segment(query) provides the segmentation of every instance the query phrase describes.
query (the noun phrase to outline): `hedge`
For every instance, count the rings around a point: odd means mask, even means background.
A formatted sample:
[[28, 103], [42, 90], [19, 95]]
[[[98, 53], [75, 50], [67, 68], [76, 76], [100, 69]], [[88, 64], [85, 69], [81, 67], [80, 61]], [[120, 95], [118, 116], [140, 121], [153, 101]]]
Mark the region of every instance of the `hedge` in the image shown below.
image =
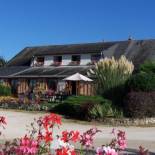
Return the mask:
[[112, 107], [112, 102], [99, 96], [76, 96], [72, 97], [69, 97], [65, 102], [58, 105], [53, 109], [53, 111], [63, 115], [68, 116], [72, 118], [82, 119], [84, 120], [99, 119], [103, 119], [106, 117], [112, 117], [115, 115], [120, 115], [120, 114], [117, 110]]
[[125, 99], [124, 102], [124, 107], [125, 115], [128, 117], [138, 118], [153, 117], [155, 116], [155, 91], [153, 92], [132, 92], [128, 93], [128, 94]]
[[155, 75], [154, 73], [150, 73], [140, 72], [142, 73], [138, 73], [134, 75], [127, 81], [126, 86], [129, 90], [127, 91], [148, 91], [146, 92], [151, 91], [155, 91]]
[[7, 86], [2, 85], [1, 83], [0, 86], [0, 96], [11, 96], [11, 88]]

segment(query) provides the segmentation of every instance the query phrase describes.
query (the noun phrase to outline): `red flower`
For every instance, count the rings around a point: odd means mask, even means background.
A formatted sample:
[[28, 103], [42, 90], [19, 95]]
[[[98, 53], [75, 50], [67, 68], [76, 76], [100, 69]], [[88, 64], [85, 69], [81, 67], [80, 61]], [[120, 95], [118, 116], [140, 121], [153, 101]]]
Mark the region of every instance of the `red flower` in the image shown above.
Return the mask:
[[53, 113], [51, 113], [50, 116], [51, 121], [55, 124], [61, 125], [62, 124], [61, 121], [61, 116], [57, 115]]
[[73, 142], [77, 142], [78, 141], [80, 137], [79, 138], [80, 133], [77, 131], [72, 131], [70, 132], [72, 136], [71, 139]]
[[47, 143], [53, 140], [52, 136], [52, 132], [46, 131], [44, 138], [45, 142]]
[[73, 150], [68, 148], [63, 147], [62, 149], [57, 149], [56, 151], [56, 155], [70, 155], [68, 154], [72, 155], [76, 155], [76, 153], [74, 149]]
[[43, 120], [43, 125], [46, 130], [48, 130], [48, 128], [52, 128], [55, 124], [60, 125], [61, 125], [61, 116], [57, 115], [58, 114], [51, 113], [51, 114], [44, 117]]
[[47, 117], [46, 115], [43, 119], [43, 125], [46, 130], [48, 130], [48, 126], [50, 125], [50, 121], [49, 114]]
[[69, 132], [65, 131], [62, 132], [62, 136], [61, 140], [65, 141], [63, 142], [68, 142], [69, 138]]
[[61, 140], [63, 140], [65, 142], [72, 141], [76, 143], [79, 139], [80, 137], [79, 138], [80, 133], [77, 131], [73, 131], [67, 132], [69, 131], [64, 131], [62, 132], [62, 136]]

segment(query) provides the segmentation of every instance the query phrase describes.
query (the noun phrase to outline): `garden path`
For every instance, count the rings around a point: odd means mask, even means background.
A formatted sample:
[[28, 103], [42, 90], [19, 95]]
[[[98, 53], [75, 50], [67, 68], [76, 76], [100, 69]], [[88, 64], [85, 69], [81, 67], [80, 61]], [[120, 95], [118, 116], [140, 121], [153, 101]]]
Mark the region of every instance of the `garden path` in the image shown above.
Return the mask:
[[[3, 132], [5, 136], [1, 137], [1, 140], [8, 139], [12, 139], [17, 137], [21, 137], [27, 133], [26, 129], [27, 129], [26, 125], [28, 125], [32, 122], [34, 118], [39, 118], [37, 117], [43, 116], [48, 113], [30, 112], [29, 112], [10, 110], [4, 110], [0, 109], [0, 116], [5, 116], [7, 121], [7, 126], [5, 131]], [[126, 131], [127, 135], [128, 143], [128, 148], [136, 149], [140, 145], [144, 146], [150, 150], [150, 151], [155, 152], [155, 127], [118, 127], [115, 129], [120, 129]], [[103, 125], [96, 123], [91, 123], [78, 121], [66, 119], [63, 119], [63, 125], [61, 129], [61, 130], [56, 130], [56, 134], [62, 130], [79, 130], [80, 132], [84, 132], [85, 131], [93, 126], [95, 126], [99, 129], [103, 131], [103, 132], [96, 135], [95, 145], [99, 146], [103, 144], [105, 144], [109, 142], [112, 136], [110, 133], [113, 128], [113, 127]]]

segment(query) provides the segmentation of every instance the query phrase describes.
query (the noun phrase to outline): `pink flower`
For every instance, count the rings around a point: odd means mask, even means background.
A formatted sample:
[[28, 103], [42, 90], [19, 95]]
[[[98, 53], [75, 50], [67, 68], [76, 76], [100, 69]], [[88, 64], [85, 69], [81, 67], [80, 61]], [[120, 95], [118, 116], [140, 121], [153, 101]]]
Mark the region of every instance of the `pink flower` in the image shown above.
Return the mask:
[[102, 147], [98, 147], [96, 150], [96, 155], [103, 155], [103, 148]]
[[120, 139], [119, 141], [118, 139], [118, 144], [120, 149], [124, 150], [127, 146], [126, 140]]
[[104, 147], [98, 147], [96, 150], [96, 155], [118, 155], [118, 154], [115, 149], [114, 149], [109, 146], [105, 147], [107, 146], [102, 146]]
[[104, 154], [107, 155], [118, 155], [118, 153], [114, 150], [116, 149], [114, 149], [109, 146], [105, 147], [104, 145], [103, 150]]
[[17, 149], [16, 153], [20, 155], [20, 154], [24, 154], [35, 155], [37, 153], [38, 149], [38, 142], [32, 139], [27, 137], [26, 135], [25, 137], [20, 140], [20, 144], [18, 148]]
[[127, 146], [127, 144], [126, 135], [124, 131], [119, 130], [117, 134], [117, 142], [119, 146], [119, 150], [120, 149], [124, 150]]
[[92, 128], [88, 130], [81, 135], [80, 141], [81, 145], [86, 146], [84, 147], [89, 147], [93, 145], [94, 137], [96, 134], [96, 133], [101, 132], [101, 131], [96, 128]]

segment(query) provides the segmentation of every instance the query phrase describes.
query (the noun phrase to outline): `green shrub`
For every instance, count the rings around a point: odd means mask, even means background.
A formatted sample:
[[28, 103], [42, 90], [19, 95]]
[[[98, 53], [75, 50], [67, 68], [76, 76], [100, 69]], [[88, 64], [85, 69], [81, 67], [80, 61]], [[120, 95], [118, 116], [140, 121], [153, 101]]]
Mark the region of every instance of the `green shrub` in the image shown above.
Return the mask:
[[129, 117], [138, 118], [150, 117], [154, 117], [155, 115], [155, 92], [130, 92], [127, 96], [124, 101], [124, 107], [125, 115]]
[[0, 86], [0, 96], [11, 96], [11, 88], [7, 86], [1, 85]]
[[132, 76], [127, 82], [127, 88], [130, 90], [128, 91], [133, 91], [131, 90], [136, 91], [155, 91], [155, 75], [154, 73], [150, 73], [140, 72], [142, 73], [138, 73]]
[[74, 104], [83, 104], [81, 103], [86, 102], [90, 101], [94, 103], [100, 103], [105, 102], [105, 99], [100, 96], [71, 96], [69, 97], [63, 102], [69, 104], [69, 103]]
[[141, 66], [140, 64], [140, 68], [139, 71], [141, 72], [150, 73], [154, 73], [155, 75], [155, 60], [147, 60], [149, 61], [145, 61]]
[[107, 117], [111, 117], [118, 118], [123, 117], [123, 111], [120, 109], [115, 108], [117, 107], [112, 106], [111, 101], [109, 105], [109, 103], [105, 104], [107, 103], [103, 104], [95, 104], [92, 109], [91, 108], [89, 112], [92, 119], [103, 119]]
[[110, 101], [99, 96], [76, 96], [74, 97], [69, 97], [64, 103], [60, 104], [55, 107], [54, 107], [53, 111], [64, 115], [67, 116], [74, 118], [82, 119], [86, 120], [97, 119], [103, 119], [106, 117], [112, 117], [114, 116], [113, 109], [111, 101]]
[[40, 103], [40, 106], [41, 110], [51, 111], [57, 104], [58, 106], [58, 103], [50, 102], [42, 102], [44, 103]]

